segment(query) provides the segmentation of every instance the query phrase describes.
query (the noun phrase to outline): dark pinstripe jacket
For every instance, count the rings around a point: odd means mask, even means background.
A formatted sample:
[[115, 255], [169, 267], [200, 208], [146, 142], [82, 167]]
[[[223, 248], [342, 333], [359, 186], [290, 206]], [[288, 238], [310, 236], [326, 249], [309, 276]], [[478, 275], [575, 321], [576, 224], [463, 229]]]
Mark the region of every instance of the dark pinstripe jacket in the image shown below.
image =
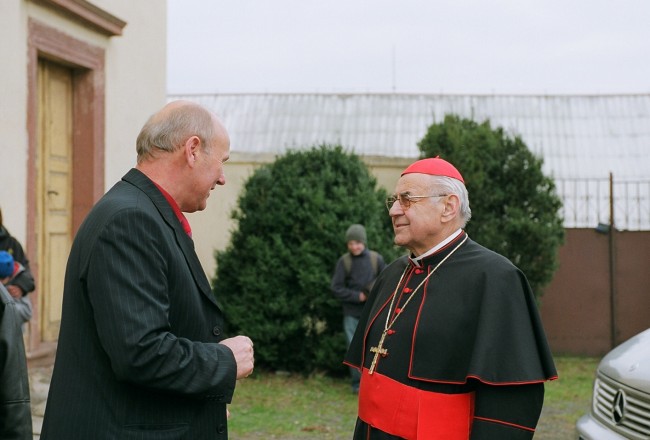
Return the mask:
[[150, 179], [133, 168], [92, 209], [76, 235], [66, 269], [61, 327], [52, 381], [47, 404], [41, 438], [57, 440], [92, 439], [146, 440], [191, 439], [227, 439], [226, 405], [231, 400], [236, 380], [236, 366], [231, 349], [216, 343], [223, 339], [223, 317], [194, 249], [193, 242], [183, 230], [171, 207]]

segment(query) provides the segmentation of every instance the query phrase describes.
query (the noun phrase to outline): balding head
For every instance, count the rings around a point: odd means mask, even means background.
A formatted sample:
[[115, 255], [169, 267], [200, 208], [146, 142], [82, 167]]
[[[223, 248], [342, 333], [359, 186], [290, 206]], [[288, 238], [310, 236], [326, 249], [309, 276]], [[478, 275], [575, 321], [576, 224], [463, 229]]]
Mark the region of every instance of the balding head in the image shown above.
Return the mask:
[[210, 147], [210, 140], [219, 135], [226, 135], [225, 129], [214, 114], [196, 103], [181, 100], [171, 102], [149, 118], [141, 130], [136, 142], [137, 158], [138, 164], [156, 157], [158, 152], [173, 152], [182, 147], [186, 140], [192, 136], [197, 136], [205, 149]]

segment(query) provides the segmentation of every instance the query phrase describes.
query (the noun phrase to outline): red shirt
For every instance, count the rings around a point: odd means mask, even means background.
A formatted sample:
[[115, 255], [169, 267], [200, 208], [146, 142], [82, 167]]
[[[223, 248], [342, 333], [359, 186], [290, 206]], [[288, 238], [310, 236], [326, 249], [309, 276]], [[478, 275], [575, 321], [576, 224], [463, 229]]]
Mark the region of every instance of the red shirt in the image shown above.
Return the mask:
[[178, 205], [168, 192], [164, 190], [161, 186], [154, 182], [156, 186], [160, 191], [168, 202], [172, 208], [174, 213], [180, 222], [184, 230], [189, 237], [192, 237], [191, 227], [188, 221], [181, 211]]

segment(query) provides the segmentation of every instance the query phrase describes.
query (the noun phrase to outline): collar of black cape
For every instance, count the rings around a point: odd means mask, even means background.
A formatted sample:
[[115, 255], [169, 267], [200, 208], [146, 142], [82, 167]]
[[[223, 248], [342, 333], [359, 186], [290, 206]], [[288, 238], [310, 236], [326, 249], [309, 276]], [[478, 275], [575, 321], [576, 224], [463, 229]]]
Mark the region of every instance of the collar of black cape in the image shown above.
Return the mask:
[[467, 233], [463, 230], [460, 234], [451, 241], [444, 246], [433, 253], [419, 260], [419, 265], [417, 261], [414, 261], [415, 256], [411, 254], [408, 260], [411, 268], [420, 267], [424, 267], [438, 264], [438, 263], [453, 251], [456, 247], [461, 242], [467, 237]]

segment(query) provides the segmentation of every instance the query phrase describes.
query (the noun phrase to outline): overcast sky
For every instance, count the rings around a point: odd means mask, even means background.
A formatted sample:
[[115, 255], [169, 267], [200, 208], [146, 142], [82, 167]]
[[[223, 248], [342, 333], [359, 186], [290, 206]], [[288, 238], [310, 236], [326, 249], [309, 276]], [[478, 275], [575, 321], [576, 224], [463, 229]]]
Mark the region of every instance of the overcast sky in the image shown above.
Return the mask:
[[355, 0], [168, 0], [168, 93], [262, 92], [349, 92], [555, 94], [650, 93], [650, 0]]

